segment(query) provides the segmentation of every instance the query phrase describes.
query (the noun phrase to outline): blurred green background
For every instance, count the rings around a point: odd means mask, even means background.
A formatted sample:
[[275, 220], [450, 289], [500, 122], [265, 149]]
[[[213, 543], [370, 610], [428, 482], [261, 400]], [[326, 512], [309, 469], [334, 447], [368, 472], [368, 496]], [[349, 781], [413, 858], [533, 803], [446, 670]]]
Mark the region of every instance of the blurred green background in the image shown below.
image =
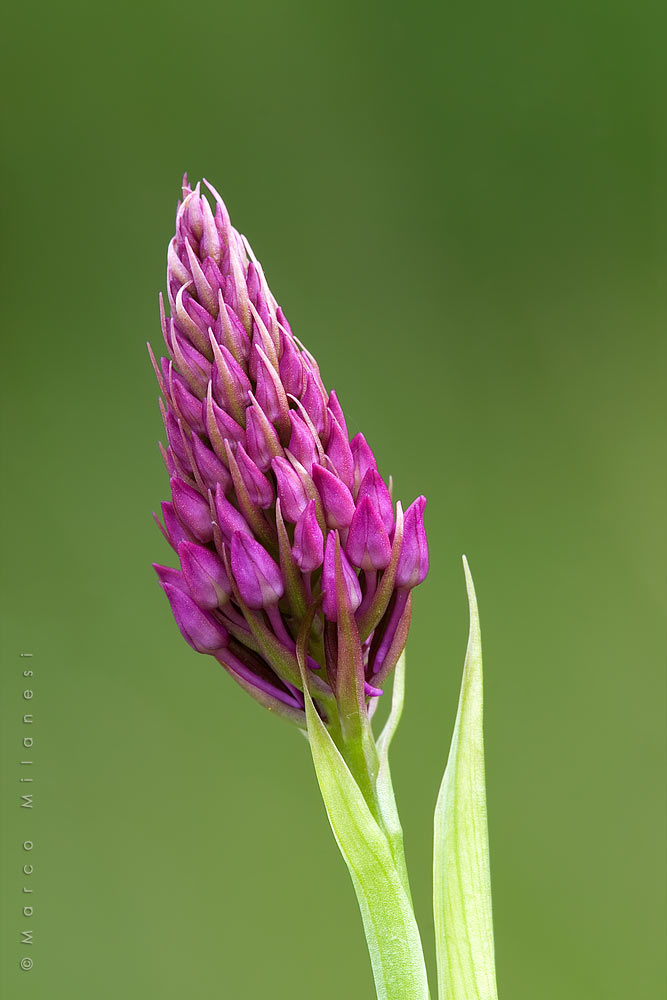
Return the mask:
[[[453, 723], [468, 624], [460, 555], [467, 552], [479, 591], [486, 659], [488, 789], [500, 996], [514, 1000], [654, 1000], [663, 989], [663, 720], [662, 671], [664, 260], [658, 215], [659, 134], [663, 127], [660, 7], [629, 2], [455, 3], [306, 2], [51, 4], [39, 2], [7, 9], [2, 42], [3, 108], [2, 768], [2, 995], [6, 1000], [372, 997], [372, 981], [353, 891], [327, 826], [304, 740], [240, 693], [210, 658], [195, 655], [180, 639], [149, 563], [169, 556], [150, 516], [168, 490], [156, 442], [163, 432], [145, 342], [160, 343], [157, 306], [182, 172], [207, 177], [222, 191], [236, 225], [249, 237], [294, 328], [319, 359], [326, 383], [340, 392], [352, 434], [362, 428], [404, 502], [426, 493], [432, 571], [418, 595], [409, 652], [408, 701], [393, 760], [416, 901], [431, 964], [431, 817]], [[23, 668], [33, 668], [34, 765], [22, 766]], [[32, 839], [34, 917], [22, 918], [24, 839]], [[18, 807], [26, 786], [35, 794], [33, 810]], [[29, 926], [35, 943], [21, 946], [20, 931]]]

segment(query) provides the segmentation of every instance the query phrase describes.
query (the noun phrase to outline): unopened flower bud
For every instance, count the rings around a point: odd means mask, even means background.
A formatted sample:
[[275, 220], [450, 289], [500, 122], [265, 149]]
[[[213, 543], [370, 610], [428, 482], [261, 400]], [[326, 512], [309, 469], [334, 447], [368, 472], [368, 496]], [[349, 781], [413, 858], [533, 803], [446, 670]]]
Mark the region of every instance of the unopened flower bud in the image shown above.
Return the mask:
[[[323, 601], [323, 608], [325, 616], [328, 620], [333, 622], [337, 621], [338, 616], [340, 596], [337, 592], [336, 582], [335, 559], [337, 531], [330, 531], [327, 536], [322, 577]], [[345, 554], [341, 549], [340, 553], [343, 576], [344, 598], [353, 612], [361, 605], [362, 596], [358, 578], [353, 568], [350, 564]]]
[[179, 519], [192, 535], [200, 541], [205, 543], [210, 541], [213, 537], [209, 504], [200, 493], [177, 477], [173, 477], [171, 483], [174, 508]]
[[215, 508], [217, 520], [217, 524], [224, 539], [229, 545], [234, 534], [239, 531], [250, 535], [250, 529], [244, 517], [233, 505], [226, 497], [223, 489], [219, 486], [215, 495]]
[[223, 606], [228, 600], [231, 594], [231, 586], [225, 568], [216, 554], [209, 549], [189, 542], [182, 542], [179, 546], [178, 551], [184, 577], [191, 595], [200, 608], [211, 610]]
[[350, 441], [350, 446], [353, 457], [354, 467], [354, 495], [357, 496], [361, 484], [367, 472], [371, 469], [377, 470], [375, 458], [363, 435], [359, 433]]
[[284, 592], [284, 585], [280, 568], [260, 544], [247, 534], [238, 531], [233, 534], [231, 545], [231, 567], [243, 601], [252, 609], [266, 608], [276, 604]]
[[427, 499], [423, 496], [419, 496], [405, 511], [403, 541], [396, 574], [396, 585], [400, 587], [413, 588], [423, 581], [428, 573], [429, 565], [428, 550], [424, 522], [424, 510]]
[[391, 547], [388, 534], [376, 509], [369, 496], [364, 496], [358, 504], [351, 522], [345, 549], [350, 560], [354, 565], [366, 570], [380, 570], [387, 567], [391, 558]]
[[228, 632], [211, 614], [201, 609], [190, 596], [177, 587], [164, 582], [163, 589], [169, 601], [176, 622], [184, 638], [195, 650], [205, 653], [213, 653], [225, 647], [228, 641]]
[[357, 504], [365, 497], [369, 497], [380, 517], [388, 534], [392, 535], [394, 527], [394, 514], [391, 496], [387, 487], [377, 470], [371, 468], [366, 473], [360, 485], [357, 497]]
[[251, 502], [257, 507], [264, 509], [270, 508], [275, 503], [275, 491], [271, 483], [249, 456], [242, 445], [238, 445], [235, 455], [236, 461], [244, 484], [248, 492]]
[[312, 478], [321, 497], [325, 513], [327, 524], [330, 528], [344, 528], [349, 525], [354, 514], [355, 505], [348, 487], [334, 474], [320, 465], [314, 464], [312, 472]]
[[281, 510], [285, 519], [295, 524], [308, 503], [308, 497], [303, 483], [297, 471], [287, 459], [278, 457], [273, 459], [272, 468], [276, 478], [278, 494], [281, 505]]
[[322, 565], [324, 554], [324, 535], [317, 521], [315, 500], [310, 500], [300, 515], [295, 525], [294, 540], [292, 551], [295, 561], [303, 573], [311, 573]]

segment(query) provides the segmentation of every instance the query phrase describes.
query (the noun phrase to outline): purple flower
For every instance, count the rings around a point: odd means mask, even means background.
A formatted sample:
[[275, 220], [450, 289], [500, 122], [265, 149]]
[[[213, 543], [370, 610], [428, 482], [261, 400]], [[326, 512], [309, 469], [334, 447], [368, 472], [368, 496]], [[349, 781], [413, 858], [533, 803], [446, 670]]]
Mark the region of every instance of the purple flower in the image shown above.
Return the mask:
[[272, 460], [272, 467], [277, 485], [277, 490], [284, 518], [293, 523], [297, 521], [308, 504], [308, 495], [303, 482], [297, 471], [286, 458], [277, 457]]
[[428, 573], [429, 565], [428, 550], [423, 518], [426, 501], [425, 496], [419, 496], [405, 512], [403, 541], [396, 574], [396, 583], [398, 587], [411, 589], [423, 581]]
[[190, 594], [199, 607], [208, 610], [212, 610], [227, 603], [231, 594], [231, 585], [225, 569], [216, 553], [207, 548], [184, 541], [177, 548], [185, 580]]
[[163, 582], [162, 586], [169, 601], [173, 615], [183, 636], [192, 647], [199, 652], [214, 653], [226, 646], [228, 641], [228, 633], [222, 624], [210, 614], [198, 606], [189, 594], [174, 584]]
[[354, 501], [349, 489], [337, 475], [320, 465], [314, 465], [312, 473], [315, 485], [321, 497], [328, 527], [333, 528], [345, 528], [351, 523], [355, 509]]
[[167, 310], [161, 301], [161, 325], [168, 356], [152, 360], [163, 398], [166, 445], [161, 448], [171, 479], [171, 501], [162, 504], [164, 536], [178, 555], [181, 568], [155, 567], [181, 633], [194, 649], [214, 655], [233, 678], [262, 704], [304, 726], [302, 683], [295, 648], [305, 622], [312, 621], [305, 639], [310, 688], [326, 719], [335, 705], [344, 713], [355, 700], [345, 686], [353, 683], [363, 706], [380, 693], [378, 686], [396, 662], [406, 641], [411, 611], [411, 591], [428, 573], [428, 557], [423, 520], [425, 500], [420, 496], [403, 515], [378, 470], [374, 454], [361, 433], [350, 439], [337, 393], [326, 391], [316, 360], [297, 341], [246, 240], [232, 227], [225, 204], [209, 184], [210, 199], [185, 179], [167, 259]]
[[279, 566], [255, 539], [238, 530], [233, 536], [231, 544], [231, 564], [233, 575], [242, 599], [248, 607], [255, 609], [270, 607], [277, 604], [284, 592], [284, 584]]
[[311, 573], [322, 565], [324, 554], [324, 536], [317, 520], [315, 500], [310, 500], [300, 515], [295, 526], [292, 553], [297, 564], [303, 573]]
[[354, 564], [365, 570], [381, 570], [387, 567], [391, 559], [391, 548], [389, 537], [381, 518], [370, 497], [366, 495], [359, 500], [351, 522], [346, 547], [347, 555]]
[[336, 565], [337, 531], [330, 531], [327, 536], [322, 577], [323, 605], [325, 617], [332, 622], [337, 621], [341, 604], [345, 603], [352, 612], [356, 611], [362, 600], [362, 594], [357, 574], [344, 553], [340, 549], [342, 580], [337, 580]]

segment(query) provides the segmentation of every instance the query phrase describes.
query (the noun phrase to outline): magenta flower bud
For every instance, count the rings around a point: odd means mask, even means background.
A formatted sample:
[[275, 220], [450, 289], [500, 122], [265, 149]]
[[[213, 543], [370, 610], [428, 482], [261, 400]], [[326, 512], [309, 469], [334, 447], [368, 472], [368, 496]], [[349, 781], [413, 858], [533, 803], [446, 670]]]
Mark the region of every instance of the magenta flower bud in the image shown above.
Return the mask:
[[[189, 240], [185, 242], [188, 260], [188, 264], [194, 283], [197, 297], [203, 306], [199, 306], [196, 300], [190, 300], [186, 307], [191, 317], [197, 322], [197, 309], [201, 309], [208, 316], [213, 317], [217, 315], [218, 308], [217, 301], [217, 284], [215, 280], [215, 274], [216, 268], [207, 267], [208, 261], [204, 260], [202, 267], [193, 250]], [[212, 284], [209, 277], [213, 280]]]
[[308, 497], [302, 481], [297, 472], [287, 459], [278, 457], [273, 459], [272, 468], [276, 478], [278, 494], [280, 501], [282, 514], [286, 520], [294, 523], [298, 520], [308, 503]]
[[233, 416], [237, 423], [243, 423], [245, 410], [252, 385], [245, 371], [238, 363], [231, 352], [223, 345], [218, 345], [212, 332], [210, 338], [215, 360], [212, 370], [212, 385], [213, 395], [217, 403], [224, 409]]
[[369, 470], [376, 470], [377, 466], [374, 456], [363, 435], [359, 433], [351, 440], [350, 445], [354, 463], [354, 495], [357, 496], [362, 481]]
[[212, 450], [206, 446], [197, 434], [193, 434], [190, 443], [195, 464], [205, 487], [214, 491], [220, 483], [225, 491], [231, 485], [231, 477], [227, 469]]
[[206, 653], [214, 653], [219, 650], [225, 648], [228, 642], [228, 632], [211, 614], [199, 608], [190, 596], [177, 587], [164, 582], [163, 589], [169, 601], [176, 622], [183, 636], [192, 647], [199, 652]]
[[187, 467], [189, 463], [189, 457], [183, 440], [184, 436], [177, 418], [171, 410], [166, 414], [165, 425], [169, 445], [174, 454], [179, 460], [183, 464]]
[[280, 376], [287, 393], [299, 397], [303, 391], [304, 375], [303, 364], [293, 338], [281, 330], [280, 340], [281, 348], [281, 354], [279, 368]]
[[[181, 541], [186, 540], [191, 541], [195, 540], [193, 534], [182, 524], [177, 515], [173, 504], [169, 502], [162, 502], [161, 507], [163, 516], [164, 524], [163, 534], [171, 546], [176, 550]], [[156, 517], [157, 522], [160, 527], [159, 521]]]
[[330, 433], [326, 453], [332, 464], [338, 476], [349, 489], [353, 484], [353, 458], [346, 434], [342, 429], [336, 418], [332, 417], [330, 421]]
[[224, 443], [226, 439], [236, 443], [245, 443], [246, 436], [242, 427], [224, 410], [215, 403], [212, 396], [212, 386], [210, 382], [208, 392], [202, 404], [202, 410], [205, 422], [205, 429], [216, 453], [220, 459], [224, 461]]
[[280, 568], [262, 546], [248, 534], [238, 531], [233, 534], [231, 545], [231, 565], [235, 580], [243, 601], [252, 609], [267, 608], [278, 603], [284, 592], [284, 585]]
[[199, 197], [199, 184], [193, 193], [184, 194], [184, 200], [179, 217], [178, 222], [182, 228], [183, 240], [192, 239], [198, 242], [203, 234], [203, 214]]
[[292, 429], [289, 444], [289, 450], [310, 475], [314, 463], [320, 461], [320, 457], [315, 439], [310, 429], [303, 418], [298, 412], [291, 410], [289, 414]]
[[251, 534], [251, 531], [244, 517], [226, 498], [222, 486], [219, 486], [216, 491], [214, 504], [216, 513], [217, 523], [224, 540], [230, 545], [233, 535], [237, 532]]
[[261, 290], [261, 287], [258, 273], [254, 264], [251, 260], [248, 265], [246, 280], [248, 295], [251, 302], [257, 307], [258, 302]]
[[277, 434], [258, 404], [254, 401], [252, 406], [248, 407], [246, 414], [246, 436], [247, 440], [246, 447], [249, 455], [261, 471], [265, 471], [271, 466], [271, 462], [274, 457], [282, 455], [282, 448]]
[[192, 535], [201, 542], [210, 542], [213, 536], [210, 509], [208, 502], [193, 488], [177, 477], [172, 477], [171, 482], [174, 509], [179, 519]]
[[316, 513], [316, 505], [314, 500], [310, 500], [296, 522], [292, 550], [295, 561], [303, 573], [311, 573], [322, 565], [324, 554], [324, 538], [323, 533], [318, 523]]
[[349, 438], [347, 426], [344, 414], [338, 399], [337, 392], [333, 390], [329, 393], [328, 408], [330, 413], [338, 423], [345, 436], [347, 442]]
[[277, 320], [282, 330], [288, 334], [290, 338], [293, 338], [293, 333], [290, 325], [280, 306], [276, 306], [276, 314]]
[[[165, 343], [168, 351], [181, 376], [195, 392], [205, 387], [209, 369], [209, 364], [207, 360], [180, 331], [172, 318], [167, 319], [164, 312], [164, 302], [160, 295], [160, 304], [161, 326]], [[171, 294], [169, 302], [174, 302]]]
[[167, 567], [154, 563], [153, 567], [162, 585], [168, 584], [188, 594], [190, 593], [188, 586], [183, 573], [181, 571], [171, 567]]
[[405, 512], [403, 541], [396, 573], [396, 587], [413, 588], [424, 580], [428, 572], [429, 566], [428, 550], [424, 522], [424, 512], [426, 501], [425, 496], [419, 496]]
[[179, 545], [178, 552], [185, 580], [191, 596], [200, 609], [212, 610], [226, 604], [231, 594], [231, 585], [224, 567], [217, 555], [209, 549], [189, 542], [183, 542]]
[[[339, 599], [336, 586], [335, 557], [337, 531], [330, 531], [327, 535], [322, 575], [323, 609], [326, 619], [333, 622], [337, 621], [339, 609]], [[356, 611], [362, 600], [361, 590], [358, 578], [353, 568], [350, 564], [342, 548], [340, 552], [343, 575], [343, 585], [346, 591], [345, 598], [352, 611]]]
[[343, 528], [349, 525], [354, 514], [355, 506], [350, 492], [346, 485], [331, 472], [316, 463], [312, 471], [312, 478], [321, 497], [325, 512], [327, 524], [330, 528]]
[[282, 431], [283, 436], [289, 435], [289, 408], [286, 393], [279, 376], [263, 349], [255, 346], [253, 350], [257, 357], [256, 398], [259, 405], [271, 423]]
[[387, 567], [391, 559], [391, 547], [388, 534], [376, 509], [369, 496], [365, 496], [359, 502], [351, 522], [345, 549], [347, 555], [353, 564], [365, 570], [380, 570]]
[[388, 534], [392, 534], [394, 527], [394, 514], [391, 496], [387, 487], [379, 473], [374, 469], [369, 469], [361, 483], [357, 496], [357, 504], [366, 496], [369, 497], [380, 517]]
[[257, 507], [264, 509], [270, 508], [275, 502], [275, 492], [271, 483], [249, 456], [242, 445], [238, 445], [235, 456], [243, 482], [248, 492], [251, 502]]
[[170, 351], [174, 363], [192, 392], [199, 398], [203, 396], [210, 375], [211, 367], [207, 359], [182, 336], [177, 333], [176, 327], [172, 325], [171, 330], [171, 346]]
[[219, 264], [222, 258], [222, 243], [220, 235], [217, 230], [211, 208], [206, 199], [200, 199], [200, 205], [202, 212], [202, 234], [200, 244], [200, 253], [205, 259], [212, 258], [215, 262]]
[[303, 393], [301, 397], [301, 401], [313, 424], [318, 434], [322, 435], [327, 427], [326, 410], [327, 400], [319, 381], [312, 370], [306, 370]]
[[190, 281], [190, 273], [188, 267], [181, 261], [178, 251], [178, 243], [175, 236], [169, 243], [167, 256], [168, 264], [168, 281], [171, 287], [172, 280], [176, 288], [186, 284]]
[[207, 283], [215, 299], [215, 304], [214, 308], [207, 307], [212, 316], [217, 317], [219, 312], [219, 301], [218, 297], [219, 293], [224, 288], [224, 278], [216, 262], [211, 256], [207, 256], [204, 260], [202, 266], [202, 272]]
[[[172, 319], [170, 325], [170, 346], [176, 356], [175, 360], [180, 364], [181, 359], [177, 356], [182, 352], [188, 361], [201, 370], [204, 375], [208, 375], [206, 336], [206, 328], [198, 326], [187, 307], [192, 298], [185, 288], [179, 288], [175, 296], [172, 288], [168, 288], [170, 304], [172, 313]], [[209, 323], [214, 322], [204, 309], [203, 313], [207, 318]]]
[[185, 388], [180, 379], [173, 379], [171, 389], [174, 404], [185, 423], [197, 432], [201, 434], [205, 433], [205, 424], [202, 415], [202, 403], [189, 390]]
[[207, 356], [209, 349], [207, 342], [208, 337], [207, 332], [209, 327], [213, 324], [214, 320], [207, 310], [194, 300], [188, 291], [182, 288], [178, 292], [174, 305], [176, 322], [182, 333], [186, 335], [191, 342], [202, 355]]
[[242, 323], [230, 305], [223, 300], [222, 292], [219, 292], [219, 309], [217, 319], [213, 327], [213, 331], [216, 341], [227, 348], [238, 363], [242, 364], [248, 360], [250, 353], [250, 341], [247, 333]]

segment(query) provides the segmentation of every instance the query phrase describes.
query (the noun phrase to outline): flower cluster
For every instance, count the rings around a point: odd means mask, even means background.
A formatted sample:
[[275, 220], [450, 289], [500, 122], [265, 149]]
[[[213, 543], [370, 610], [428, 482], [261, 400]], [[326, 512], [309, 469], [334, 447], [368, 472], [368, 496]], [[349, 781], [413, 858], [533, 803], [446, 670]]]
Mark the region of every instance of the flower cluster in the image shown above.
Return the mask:
[[304, 726], [303, 680], [297, 657], [297, 641], [305, 651], [309, 687], [325, 718], [355, 684], [361, 707], [368, 706], [405, 647], [411, 614], [411, 590], [425, 578], [429, 562], [423, 522], [425, 499], [420, 496], [404, 513], [379, 473], [373, 453], [361, 433], [350, 439], [336, 392], [326, 392], [316, 361], [294, 336], [247, 241], [232, 226], [222, 198], [207, 184], [214, 205], [185, 179], [168, 257], [167, 285], [170, 317], [161, 302], [161, 324], [169, 357], [152, 358], [161, 392], [167, 446], [160, 446], [171, 478], [171, 500], [162, 504], [162, 532], [179, 557], [180, 569], [154, 566], [181, 633], [195, 650], [213, 655], [241, 686], [267, 707]]

